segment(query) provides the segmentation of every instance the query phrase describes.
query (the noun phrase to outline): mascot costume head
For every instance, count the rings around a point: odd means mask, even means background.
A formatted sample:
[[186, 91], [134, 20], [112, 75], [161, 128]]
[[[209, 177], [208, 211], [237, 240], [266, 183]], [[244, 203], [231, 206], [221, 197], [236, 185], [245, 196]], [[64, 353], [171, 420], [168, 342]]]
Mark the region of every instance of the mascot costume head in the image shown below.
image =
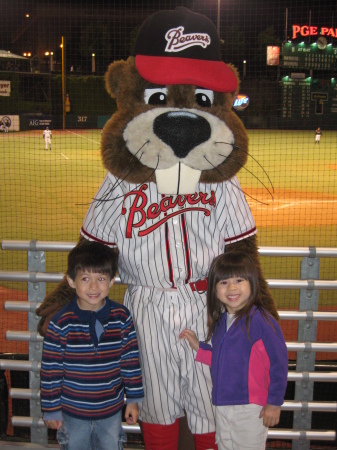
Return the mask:
[[[78, 245], [88, 245], [89, 241], [100, 242], [119, 252], [119, 274], [123, 283], [127, 285], [124, 303], [132, 313], [139, 343], [145, 395], [140, 407], [140, 417], [146, 449], [174, 450], [178, 448], [178, 419], [185, 414], [194, 439], [196, 450], [216, 449], [210, 375], [207, 367], [195, 362], [193, 352], [184, 340], [179, 340], [179, 334], [186, 328], [194, 330], [201, 341], [205, 339], [207, 331], [206, 292], [208, 271], [213, 258], [222, 253], [240, 251], [250, 255], [259, 269], [262, 300], [274, 310], [274, 316], [279, 317], [259, 265], [255, 223], [236, 175], [247, 159], [248, 139], [244, 126], [231, 107], [239, 89], [238, 75], [235, 68], [221, 60], [220, 43], [215, 26], [204, 16], [180, 7], [174, 10], [157, 12], [148, 18], [140, 28], [132, 56], [125, 61], [117, 61], [110, 65], [106, 75], [106, 88], [117, 103], [117, 110], [104, 127], [101, 145], [102, 157], [107, 173], [85, 217]], [[51, 316], [73, 298], [74, 293], [64, 280], [54, 292], [47, 297], [37, 313], [41, 316], [39, 331], [44, 334]]]

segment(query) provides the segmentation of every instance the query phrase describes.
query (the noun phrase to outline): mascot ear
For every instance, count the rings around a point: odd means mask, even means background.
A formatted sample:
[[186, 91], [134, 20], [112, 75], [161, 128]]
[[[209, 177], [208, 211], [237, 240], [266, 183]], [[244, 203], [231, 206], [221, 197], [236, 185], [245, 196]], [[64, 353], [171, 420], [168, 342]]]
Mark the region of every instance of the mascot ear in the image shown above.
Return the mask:
[[118, 109], [127, 109], [132, 110], [137, 102], [143, 102], [144, 90], [147, 83], [144, 79], [142, 79], [137, 71], [135, 64], [135, 58], [131, 56], [126, 61], [122, 60], [112, 63], [108, 68], [108, 70], [105, 75], [105, 83], [108, 93], [117, 100]]
[[127, 61], [121, 60], [122, 61], [117, 61], [109, 65], [108, 70], [105, 75], [105, 81], [106, 89], [111, 96], [116, 99], [120, 97], [121, 91], [121, 83], [123, 79], [123, 75], [125, 74], [125, 68], [127, 65]]

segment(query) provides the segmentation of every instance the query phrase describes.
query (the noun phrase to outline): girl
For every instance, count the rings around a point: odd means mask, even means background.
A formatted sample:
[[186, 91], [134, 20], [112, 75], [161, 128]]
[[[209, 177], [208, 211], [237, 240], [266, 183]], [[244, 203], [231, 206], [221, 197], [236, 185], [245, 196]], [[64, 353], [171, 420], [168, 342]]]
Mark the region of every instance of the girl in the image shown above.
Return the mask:
[[225, 253], [215, 258], [210, 268], [207, 291], [207, 299], [208, 333], [205, 342], [199, 342], [195, 332], [186, 329], [179, 335], [183, 339], [187, 339], [192, 349], [196, 350], [196, 361], [210, 365], [213, 385], [212, 400], [216, 410], [216, 439], [219, 450], [264, 449], [269, 426], [278, 424], [287, 383], [288, 361], [287, 349], [281, 329], [278, 323], [278, 315], [276, 307], [263, 304], [259, 290], [259, 281], [256, 266], [247, 255], [236, 253]]

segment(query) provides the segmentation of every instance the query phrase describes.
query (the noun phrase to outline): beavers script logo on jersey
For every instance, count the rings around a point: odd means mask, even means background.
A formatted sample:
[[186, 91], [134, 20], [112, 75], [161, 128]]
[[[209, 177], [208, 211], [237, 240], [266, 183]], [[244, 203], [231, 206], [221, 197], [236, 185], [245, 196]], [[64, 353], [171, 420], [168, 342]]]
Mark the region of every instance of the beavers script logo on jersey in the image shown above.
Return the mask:
[[[134, 196], [133, 202], [129, 210], [129, 216], [127, 221], [126, 234], [127, 239], [132, 237], [132, 228], [139, 228], [144, 225], [145, 221], [148, 219], [155, 219], [160, 216], [161, 212], [165, 214], [165, 217], [149, 227], [138, 232], [140, 237], [145, 236], [152, 232], [173, 217], [191, 211], [196, 211], [203, 212], [205, 216], [210, 216], [210, 211], [200, 205], [209, 205], [215, 207], [216, 204], [215, 194], [213, 190], [209, 196], [205, 193], [201, 192], [188, 195], [183, 195], [163, 197], [160, 203], [153, 203], [148, 205], [148, 199], [144, 191], [149, 187], [144, 183], [139, 189], [132, 191], [125, 195], [124, 200], [130, 196]], [[123, 205], [122, 210], [122, 215], [126, 215], [127, 210]], [[181, 208], [181, 210], [169, 212], [177, 206]], [[137, 213], [140, 214], [140, 220], [135, 222]]]

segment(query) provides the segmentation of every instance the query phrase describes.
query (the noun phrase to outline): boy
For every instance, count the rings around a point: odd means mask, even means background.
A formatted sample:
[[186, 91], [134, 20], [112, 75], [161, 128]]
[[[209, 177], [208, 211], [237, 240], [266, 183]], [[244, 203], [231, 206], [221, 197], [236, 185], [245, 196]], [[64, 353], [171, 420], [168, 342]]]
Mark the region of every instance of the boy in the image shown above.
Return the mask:
[[41, 369], [41, 404], [46, 426], [58, 430], [57, 436], [62, 449], [73, 450], [97, 449], [104, 450], [117, 450], [122, 448], [120, 441], [123, 436], [121, 413], [124, 403], [124, 388], [127, 401], [125, 413], [126, 422], [131, 425], [136, 423], [138, 418], [138, 404], [144, 396], [139, 359], [138, 345], [132, 318], [127, 308], [111, 300], [107, 296], [116, 276], [117, 268], [117, 254], [104, 245], [94, 242], [89, 245], [76, 247], [69, 253], [66, 278], [69, 284], [76, 292], [74, 299], [53, 317], [49, 325], [44, 341]]

